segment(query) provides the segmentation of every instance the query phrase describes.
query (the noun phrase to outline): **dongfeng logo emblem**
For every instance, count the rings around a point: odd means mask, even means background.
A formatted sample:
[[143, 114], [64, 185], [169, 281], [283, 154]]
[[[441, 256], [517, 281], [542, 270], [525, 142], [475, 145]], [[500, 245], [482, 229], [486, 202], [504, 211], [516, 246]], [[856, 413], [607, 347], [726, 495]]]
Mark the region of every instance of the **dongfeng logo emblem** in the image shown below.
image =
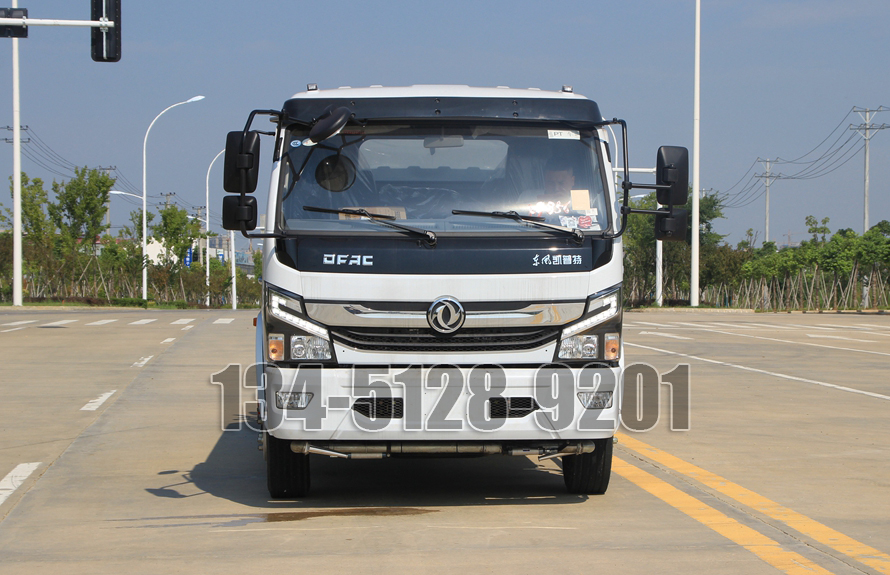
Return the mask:
[[427, 317], [429, 325], [436, 331], [443, 334], [450, 334], [455, 332], [463, 325], [465, 318], [465, 310], [458, 300], [450, 296], [443, 296], [435, 300], [428, 310]]

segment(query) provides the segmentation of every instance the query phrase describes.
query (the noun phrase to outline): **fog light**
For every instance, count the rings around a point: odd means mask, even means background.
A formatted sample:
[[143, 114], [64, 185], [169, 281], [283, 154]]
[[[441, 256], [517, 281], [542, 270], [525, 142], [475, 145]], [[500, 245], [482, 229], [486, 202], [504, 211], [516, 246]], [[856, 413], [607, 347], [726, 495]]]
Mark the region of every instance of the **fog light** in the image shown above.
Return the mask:
[[268, 351], [269, 359], [273, 361], [283, 361], [284, 357], [284, 338], [283, 334], [268, 334]]
[[604, 335], [604, 359], [609, 360], [613, 360], [618, 359], [620, 351], [620, 334], [616, 333], [610, 333]]
[[301, 410], [306, 408], [309, 404], [313, 397], [313, 393], [305, 392], [284, 392], [278, 391], [276, 394], [276, 406], [280, 409], [292, 409]]
[[561, 359], [589, 359], [596, 358], [598, 353], [598, 338], [594, 335], [586, 335], [582, 336], [573, 336], [562, 340], [560, 344], [560, 348], [558, 356]]
[[612, 407], [612, 391], [598, 391], [594, 392], [579, 392], [577, 396], [585, 409], [606, 409]]
[[291, 359], [309, 359], [322, 360], [331, 359], [331, 353], [329, 341], [320, 337], [300, 335], [291, 337], [291, 351], [290, 355]]

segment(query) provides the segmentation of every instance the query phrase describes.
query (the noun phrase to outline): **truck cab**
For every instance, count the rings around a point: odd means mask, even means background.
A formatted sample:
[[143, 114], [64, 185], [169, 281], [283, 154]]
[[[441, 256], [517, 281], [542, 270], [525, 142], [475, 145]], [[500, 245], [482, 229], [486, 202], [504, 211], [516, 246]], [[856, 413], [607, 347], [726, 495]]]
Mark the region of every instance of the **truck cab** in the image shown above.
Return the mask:
[[[311, 85], [275, 110], [254, 110], [244, 130], [229, 133], [226, 149], [224, 227], [263, 238], [264, 302], [257, 324], [258, 401], [269, 492], [274, 497], [304, 497], [310, 489], [310, 461], [317, 456], [348, 458], [503, 455], [561, 458], [566, 487], [572, 493], [603, 494], [608, 487], [614, 434], [618, 426], [624, 356], [622, 341], [622, 239], [630, 187], [657, 189], [663, 208], [656, 215], [657, 234], [666, 239], [685, 239], [685, 213], [672, 206], [685, 202], [686, 155], [683, 148], [661, 148], [656, 186], [625, 183], [619, 191], [613, 182], [611, 126], [624, 121], [604, 121], [596, 102], [572, 92], [450, 86], [373, 87], [320, 90]], [[273, 158], [263, 234], [252, 233], [257, 219], [256, 189], [261, 134], [250, 127], [257, 115], [268, 115], [275, 124]]]

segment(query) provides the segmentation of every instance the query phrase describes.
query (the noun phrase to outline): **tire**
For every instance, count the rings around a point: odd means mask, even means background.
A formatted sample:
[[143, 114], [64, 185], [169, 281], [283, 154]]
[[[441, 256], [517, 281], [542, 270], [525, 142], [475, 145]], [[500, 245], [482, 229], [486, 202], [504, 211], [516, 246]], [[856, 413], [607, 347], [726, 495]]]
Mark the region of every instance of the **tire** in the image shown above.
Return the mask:
[[267, 433], [265, 439], [267, 471], [267, 487], [272, 498], [295, 498], [307, 496], [310, 488], [310, 475], [309, 454], [294, 453], [290, 448], [290, 441], [278, 439]]
[[595, 452], [562, 457], [562, 465], [565, 484], [569, 493], [584, 494], [602, 494], [606, 492], [610, 480], [613, 445], [612, 438], [595, 440]]

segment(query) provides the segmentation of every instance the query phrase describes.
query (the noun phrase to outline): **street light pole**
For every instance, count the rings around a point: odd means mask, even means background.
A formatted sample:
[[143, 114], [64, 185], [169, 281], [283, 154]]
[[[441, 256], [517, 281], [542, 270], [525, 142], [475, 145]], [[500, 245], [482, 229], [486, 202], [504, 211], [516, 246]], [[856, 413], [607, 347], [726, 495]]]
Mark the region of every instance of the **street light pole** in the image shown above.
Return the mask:
[[146, 131], [143, 144], [143, 159], [142, 198], [143, 202], [142, 215], [142, 299], [147, 301], [147, 264], [146, 260], [147, 254], [147, 177], [146, 167], [147, 145], [147, 139], [151, 129], [156, 121], [167, 111], [177, 106], [198, 101], [205, 98], [200, 95], [172, 105], [166, 108], [154, 118]]
[[205, 233], [208, 237], [205, 240], [205, 259], [206, 263], [205, 270], [205, 278], [206, 292], [205, 305], [209, 307], [210, 303], [210, 282], [209, 261], [210, 261], [209, 252], [209, 180], [212, 167], [216, 160], [224, 153], [225, 149], [223, 149], [216, 155], [209, 165], [206, 176], [206, 184], [205, 207], [206, 205]]
[[[13, 306], [23, 306], [22, 235], [21, 194], [21, 163], [20, 100], [19, 38], [12, 38], [13, 94], [13, 247]], [[17, 0], [12, 0], [12, 7], [17, 9]]]
[[700, 245], [700, 213], [700, 92], [700, 81], [701, 25], [701, 0], [696, 0], [695, 11], [694, 73], [693, 148], [692, 220], [691, 255], [690, 298], [690, 307], [699, 307]]

